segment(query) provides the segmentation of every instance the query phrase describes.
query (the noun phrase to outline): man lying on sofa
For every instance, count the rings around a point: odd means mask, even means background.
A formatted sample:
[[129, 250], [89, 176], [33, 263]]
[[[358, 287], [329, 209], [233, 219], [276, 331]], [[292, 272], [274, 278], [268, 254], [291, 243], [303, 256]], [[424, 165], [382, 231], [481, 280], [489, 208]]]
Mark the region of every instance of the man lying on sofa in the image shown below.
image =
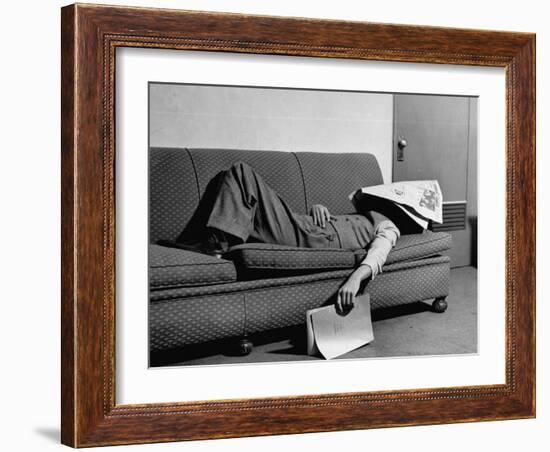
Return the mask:
[[400, 231], [392, 221], [378, 212], [371, 211], [360, 214], [332, 216], [326, 207], [319, 204], [313, 206], [310, 215], [296, 214], [289, 206], [262, 178], [254, 169], [245, 163], [239, 162], [221, 174], [214, 202], [206, 224], [208, 232], [206, 240], [199, 244], [198, 250], [205, 253], [221, 256], [229, 247], [239, 243], [250, 242], [257, 242], [309, 248], [335, 248], [354, 249], [367, 248], [367, 256], [339, 289], [336, 303], [339, 310], [351, 309], [362, 282], [370, 277], [374, 278], [381, 270], [390, 251], [400, 236]]

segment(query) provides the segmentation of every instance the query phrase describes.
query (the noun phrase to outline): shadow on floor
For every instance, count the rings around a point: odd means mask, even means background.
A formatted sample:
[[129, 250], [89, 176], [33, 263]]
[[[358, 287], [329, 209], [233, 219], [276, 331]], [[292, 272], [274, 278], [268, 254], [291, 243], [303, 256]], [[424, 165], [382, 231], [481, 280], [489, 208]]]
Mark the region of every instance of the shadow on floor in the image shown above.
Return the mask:
[[372, 312], [372, 320], [373, 322], [410, 315], [430, 311], [432, 306], [424, 302], [416, 302], [408, 304], [378, 309]]
[[[240, 338], [218, 340], [178, 349], [174, 349], [156, 353], [151, 353], [150, 360], [150, 366], [155, 367], [172, 365], [176, 363], [181, 363], [183, 356], [186, 361], [191, 360], [205, 358], [212, 356], [219, 355], [230, 357], [240, 356], [238, 348], [238, 341]], [[277, 329], [262, 333], [249, 335], [249, 338], [255, 346], [259, 346], [284, 340], [288, 340], [293, 344], [303, 342], [303, 337], [304, 325], [295, 326]], [[294, 354], [304, 354], [306, 350], [305, 343], [301, 346], [297, 345], [295, 353], [289, 350], [287, 353]]]

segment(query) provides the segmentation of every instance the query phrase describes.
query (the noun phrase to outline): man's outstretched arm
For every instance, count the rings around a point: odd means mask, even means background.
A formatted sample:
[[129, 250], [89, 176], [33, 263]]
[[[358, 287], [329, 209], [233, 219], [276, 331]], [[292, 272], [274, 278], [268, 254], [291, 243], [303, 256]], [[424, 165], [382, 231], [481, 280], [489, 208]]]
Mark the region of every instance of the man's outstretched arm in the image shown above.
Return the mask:
[[389, 253], [395, 244], [400, 235], [400, 231], [391, 220], [386, 218], [377, 223], [375, 230], [375, 236], [368, 249], [367, 255], [355, 271], [351, 274], [343, 285], [339, 289], [336, 303], [339, 310], [345, 310], [353, 307], [354, 299], [358, 292], [362, 281], [370, 277], [374, 278], [380, 273]]

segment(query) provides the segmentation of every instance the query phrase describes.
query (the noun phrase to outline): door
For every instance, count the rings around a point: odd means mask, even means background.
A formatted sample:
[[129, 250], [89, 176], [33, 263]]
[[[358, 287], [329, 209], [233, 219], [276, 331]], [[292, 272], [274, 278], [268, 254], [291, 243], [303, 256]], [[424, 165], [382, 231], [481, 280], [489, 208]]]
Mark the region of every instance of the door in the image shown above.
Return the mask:
[[449, 254], [452, 267], [476, 265], [477, 195], [476, 191], [477, 155], [477, 99], [472, 97], [398, 94], [394, 96], [393, 181], [437, 179], [441, 187], [444, 203], [444, 225], [434, 225], [434, 231], [446, 231], [453, 235], [453, 247]]

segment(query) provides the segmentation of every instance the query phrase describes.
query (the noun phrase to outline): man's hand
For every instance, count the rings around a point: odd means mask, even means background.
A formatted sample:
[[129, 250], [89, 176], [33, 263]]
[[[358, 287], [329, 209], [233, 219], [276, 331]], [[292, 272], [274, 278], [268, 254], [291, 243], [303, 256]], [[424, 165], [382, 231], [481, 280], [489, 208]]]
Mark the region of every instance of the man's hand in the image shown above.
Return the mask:
[[338, 311], [345, 312], [353, 308], [355, 299], [360, 287], [362, 281], [371, 276], [373, 270], [367, 265], [361, 265], [350, 275], [346, 281], [340, 288], [337, 295], [336, 306]]
[[353, 308], [354, 304], [355, 297], [360, 287], [361, 280], [358, 278], [352, 275], [339, 289], [336, 303], [337, 307], [340, 312], [348, 311]]
[[321, 204], [317, 204], [312, 206], [311, 211], [311, 215], [313, 218], [315, 224], [320, 227], [325, 228], [327, 222], [330, 221], [330, 214], [327, 208]]

